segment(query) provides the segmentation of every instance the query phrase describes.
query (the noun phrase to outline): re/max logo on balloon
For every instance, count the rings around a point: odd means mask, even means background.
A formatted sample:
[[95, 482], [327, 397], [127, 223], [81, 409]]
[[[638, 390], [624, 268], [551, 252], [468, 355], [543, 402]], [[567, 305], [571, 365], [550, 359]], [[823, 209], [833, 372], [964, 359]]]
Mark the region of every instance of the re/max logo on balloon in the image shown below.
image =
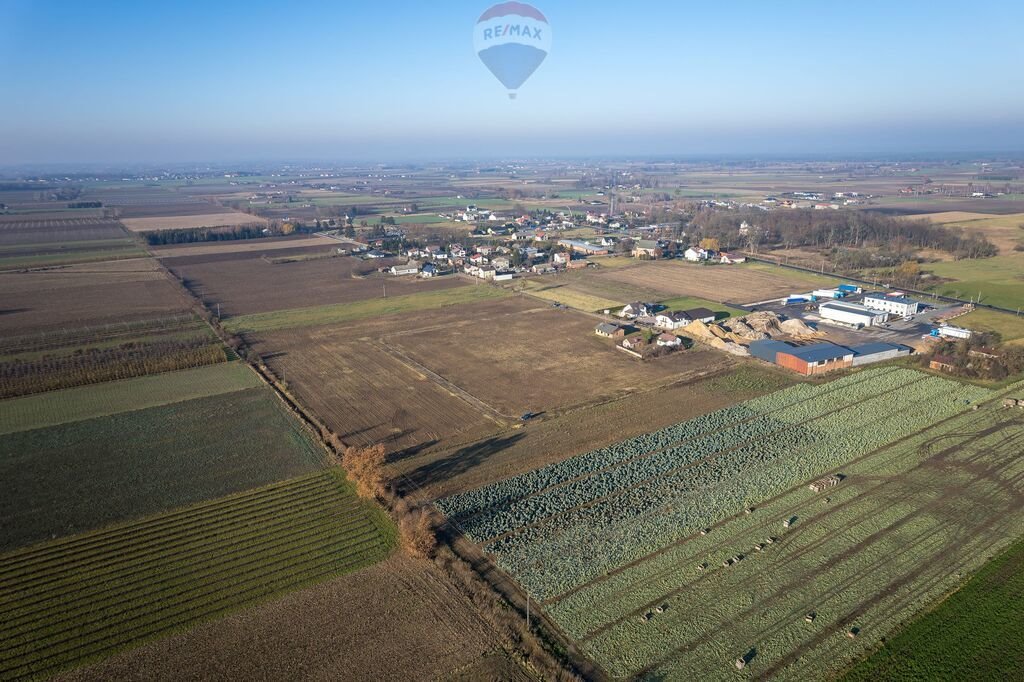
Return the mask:
[[543, 40], [541, 27], [512, 24], [506, 24], [503, 26], [498, 26], [494, 28], [485, 28], [483, 31], [483, 41], [489, 41], [497, 38], [510, 37], [524, 37], [539, 41]]
[[479, 58], [492, 73], [508, 90], [509, 97], [514, 99], [518, 90], [547, 57], [551, 44], [551, 29], [546, 17], [533, 6], [518, 2], [504, 2], [491, 7], [480, 16], [474, 28], [474, 45]]

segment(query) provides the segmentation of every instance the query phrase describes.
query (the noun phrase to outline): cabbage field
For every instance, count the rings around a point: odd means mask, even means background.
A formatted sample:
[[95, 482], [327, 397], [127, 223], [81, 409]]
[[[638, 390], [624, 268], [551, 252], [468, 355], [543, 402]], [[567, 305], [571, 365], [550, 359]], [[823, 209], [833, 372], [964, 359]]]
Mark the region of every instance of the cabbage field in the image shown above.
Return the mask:
[[[851, 473], [866, 462], [883, 462], [899, 476], [907, 475], [905, 467], [933, 453], [928, 428], [941, 440], [948, 424], [967, 424], [997, 412], [987, 405], [994, 392], [899, 367], [864, 371], [824, 384], [801, 384], [440, 501], [438, 507], [544, 606], [553, 619], [614, 677], [653, 672], [670, 678], [699, 671], [677, 662], [673, 646], [703, 639], [702, 618], [713, 618], [719, 602], [738, 598], [754, 613], [759, 599], [759, 590], [716, 591], [699, 616], [675, 592], [697, 577], [722, 572], [741, 576], [769, 560], [787, 555], [787, 537], [800, 533], [820, 549], [833, 529], [811, 523], [819, 509], [801, 510], [812, 498], [848, 500], [858, 516], [843, 516], [837, 503], [835, 519], [851, 523], [849, 539], [855, 545], [898, 522], [908, 544], [918, 523], [928, 522], [889, 489], [874, 526], [859, 517], [882, 499], [855, 497], [861, 482]], [[806, 484], [837, 471], [847, 476], [835, 490], [815, 495]], [[883, 565], [891, 548], [883, 542], [848, 566]], [[938, 551], [949, 536], [937, 534], [920, 545], [922, 553]], [[909, 554], [887, 568], [898, 574], [912, 567], [917, 557]], [[977, 434], [978, 443], [1006, 445], [991, 431]], [[722, 528], [740, 528], [751, 537], [737, 544]], [[715, 652], [730, 664], [755, 644], [751, 641], [743, 651]], [[791, 589], [818, 584], [806, 576], [787, 588]], [[922, 500], [935, 503], [937, 490], [921, 490]], [[785, 659], [786, 645], [775, 643], [773, 652]], [[771, 673], [778, 674], [796, 661], [786, 661]], [[778, 545], [765, 540], [781, 535]], [[894, 450], [905, 454], [893, 461]], [[973, 411], [984, 402], [985, 412]], [[977, 446], [977, 453], [994, 452]]]

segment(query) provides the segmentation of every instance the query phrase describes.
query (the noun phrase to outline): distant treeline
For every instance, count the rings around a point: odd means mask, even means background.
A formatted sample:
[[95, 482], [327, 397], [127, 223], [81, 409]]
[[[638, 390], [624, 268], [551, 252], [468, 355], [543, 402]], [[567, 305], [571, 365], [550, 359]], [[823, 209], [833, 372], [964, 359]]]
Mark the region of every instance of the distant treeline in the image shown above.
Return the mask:
[[104, 204], [100, 201], [80, 201], [78, 202], [72, 202], [68, 204], [68, 208], [73, 209], [87, 209], [102, 208]]
[[179, 244], [201, 242], [241, 240], [261, 238], [275, 236], [276, 232], [263, 224], [249, 224], [231, 227], [170, 229], [144, 233], [148, 245], [156, 245]]
[[[999, 249], [982, 234], [956, 227], [938, 225], [926, 220], [908, 220], [855, 210], [821, 210], [807, 209], [728, 212], [704, 209], [696, 212], [691, 223], [702, 236], [716, 237], [724, 245], [745, 246], [744, 242], [792, 247], [807, 246], [834, 249], [842, 247], [877, 247], [898, 252], [926, 248], [950, 253], [956, 258], [984, 258], [996, 255]], [[746, 236], [740, 235], [739, 228], [744, 221], [751, 227]]]

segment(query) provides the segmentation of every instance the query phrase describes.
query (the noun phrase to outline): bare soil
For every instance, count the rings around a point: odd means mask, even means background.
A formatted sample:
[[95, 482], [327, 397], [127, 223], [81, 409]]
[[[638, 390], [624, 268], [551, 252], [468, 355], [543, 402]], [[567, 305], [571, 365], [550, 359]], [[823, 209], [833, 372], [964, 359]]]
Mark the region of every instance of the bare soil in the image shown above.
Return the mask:
[[208, 227], [233, 226], [260, 223], [267, 223], [264, 218], [240, 212], [228, 211], [229, 212], [188, 215], [124, 218], [122, 221], [129, 230], [135, 232], [142, 232], [172, 229], [186, 229]]

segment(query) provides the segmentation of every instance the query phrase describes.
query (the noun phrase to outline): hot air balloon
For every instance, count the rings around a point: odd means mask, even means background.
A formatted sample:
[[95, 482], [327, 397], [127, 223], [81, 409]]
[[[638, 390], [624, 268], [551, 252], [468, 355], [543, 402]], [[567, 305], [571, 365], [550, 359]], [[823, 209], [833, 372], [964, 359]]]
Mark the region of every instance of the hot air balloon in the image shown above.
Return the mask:
[[474, 46], [480, 59], [495, 76], [509, 91], [509, 98], [514, 99], [517, 91], [546, 58], [551, 44], [551, 30], [545, 16], [534, 7], [520, 2], [505, 2], [494, 5], [482, 14], [474, 28]]

